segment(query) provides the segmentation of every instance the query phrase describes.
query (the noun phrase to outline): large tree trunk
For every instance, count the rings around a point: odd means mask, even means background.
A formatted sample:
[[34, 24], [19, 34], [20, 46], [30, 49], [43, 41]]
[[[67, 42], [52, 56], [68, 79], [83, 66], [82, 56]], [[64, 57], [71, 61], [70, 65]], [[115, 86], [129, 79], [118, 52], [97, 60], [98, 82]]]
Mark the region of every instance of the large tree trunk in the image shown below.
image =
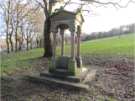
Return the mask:
[[46, 58], [51, 57], [52, 57], [52, 46], [50, 34], [50, 28], [51, 26], [50, 17], [49, 17], [45, 20], [44, 25], [44, 57], [48, 57]]

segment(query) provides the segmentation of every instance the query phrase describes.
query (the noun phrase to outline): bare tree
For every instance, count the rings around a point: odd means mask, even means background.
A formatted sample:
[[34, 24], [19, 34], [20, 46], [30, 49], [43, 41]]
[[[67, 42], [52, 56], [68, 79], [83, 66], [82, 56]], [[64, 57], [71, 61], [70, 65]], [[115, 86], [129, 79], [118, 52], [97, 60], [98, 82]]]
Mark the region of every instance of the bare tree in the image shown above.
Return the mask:
[[[24, 4], [23, 5], [21, 4], [21, 0], [16, 0], [14, 3], [15, 3], [15, 10], [14, 10], [14, 27], [15, 27], [15, 31], [14, 32], [15, 32], [15, 50], [17, 52], [18, 51], [18, 43], [20, 44], [21, 41], [21, 39], [19, 38], [19, 35], [18, 35], [19, 33], [18, 33], [19, 25], [21, 23], [22, 20], [22, 17], [24, 12], [23, 11], [25, 11], [23, 10], [25, 8], [26, 5]], [[22, 6], [24, 7], [23, 9]], [[19, 45], [20, 46], [20, 45]], [[21, 48], [21, 47], [20, 48]]]
[[[12, 30], [11, 32], [9, 31], [13, 29], [10, 27], [11, 25], [10, 26], [11, 22], [12, 19], [11, 16], [12, 9], [11, 11], [12, 7], [11, 9], [12, 3], [11, 5], [12, 1], [11, 3], [12, 0], [9, 0], [5, 2], [1, 2], [0, 5], [1, 10], [2, 8], [2, 13], [4, 20], [6, 28], [5, 30], [6, 34], [6, 39], [7, 49], [7, 53], [11, 52], [10, 51], [10, 42], [11, 44], [11, 48], [12, 46], [12, 40], [11, 42]], [[9, 41], [9, 39], [10, 39], [10, 40]]]
[[14, 30], [12, 18], [10, 23], [11, 27], [10, 30], [11, 28], [11, 30], [9, 34], [9, 40], [11, 47], [11, 51], [13, 52], [14, 51], [14, 47], [12, 38]]
[[[21, 50], [21, 47], [23, 43], [23, 33], [22, 24], [26, 23], [24, 22], [27, 18], [28, 21], [27, 17], [31, 14], [35, 12], [34, 11], [38, 8], [33, 8], [33, 7], [29, 1], [30, 0], [15, 0], [14, 3], [14, 14], [13, 19], [14, 17], [13, 21], [14, 19], [14, 26], [15, 40], [15, 51], [18, 51], [18, 49]], [[20, 36], [22, 37], [20, 40]], [[20, 35], [18, 34], [22, 34]]]
[[[43, 15], [40, 10], [41, 9], [37, 10], [33, 13], [28, 16], [28, 22], [31, 24], [29, 25], [33, 27], [32, 28], [31, 31], [32, 29], [30, 36], [29, 35], [30, 41], [30, 43], [31, 45], [30, 45], [32, 49], [32, 44], [35, 43], [33, 42], [34, 40], [37, 41], [37, 38], [39, 42], [40, 40], [42, 35], [41, 34], [43, 31], [43, 26], [42, 28], [43, 24], [43, 20], [42, 22], [43, 16]], [[39, 44], [38, 45], [39, 47]]]
[[10, 50], [9, 49], [9, 38], [8, 40], [9, 32], [9, 23], [10, 11], [9, 12], [10, 8], [10, 4], [11, 5], [10, 1], [8, 1], [7, 12], [4, 13], [6, 13], [5, 16], [6, 18], [7, 16], [6, 21], [6, 29], [7, 27], [6, 32], [6, 37], [7, 49], [8, 54]]
[[[9, 54], [10, 50], [10, 45], [11, 47], [11, 51], [13, 51], [14, 45], [13, 38], [14, 36], [15, 44], [15, 51], [21, 50], [22, 48], [23, 43], [24, 39], [24, 35], [25, 31], [24, 28], [26, 24], [27, 26], [27, 22], [30, 22], [34, 24], [36, 23], [30, 20], [32, 20], [34, 19], [30, 19], [35, 13], [35, 11], [37, 11], [39, 7], [36, 7], [34, 4], [33, 6], [29, 0], [7, 0], [5, 1], [0, 3], [0, 7], [2, 11], [3, 12], [1, 12], [4, 19], [5, 25], [6, 27], [5, 32], [6, 30], [6, 35], [7, 51]], [[35, 17], [34, 21], [37, 21], [36, 24], [41, 23], [37, 20], [40, 18], [36, 19], [36, 17]], [[37, 14], [37, 12], [35, 16], [39, 15]]]

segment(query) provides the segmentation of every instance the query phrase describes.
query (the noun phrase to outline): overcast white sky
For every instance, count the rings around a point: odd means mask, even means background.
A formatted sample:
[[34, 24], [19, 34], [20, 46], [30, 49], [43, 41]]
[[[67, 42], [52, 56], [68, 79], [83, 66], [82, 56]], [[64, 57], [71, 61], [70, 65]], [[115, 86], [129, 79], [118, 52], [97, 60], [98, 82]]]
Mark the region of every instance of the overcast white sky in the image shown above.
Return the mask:
[[[90, 9], [90, 13], [86, 12], [83, 14], [84, 16], [85, 21], [83, 27], [83, 31], [87, 33], [101, 31], [106, 31], [112, 29], [110, 28], [119, 27], [121, 25], [125, 25], [133, 23], [135, 23], [135, 14], [134, 12], [135, 8], [135, 4], [128, 4], [130, 5], [126, 8], [122, 8], [116, 9], [115, 7], [111, 7], [111, 6], [106, 8], [104, 7], [96, 7], [94, 6], [86, 7], [86, 9]], [[75, 5], [71, 5], [67, 7], [67, 9], [72, 10], [77, 7]], [[74, 0], [76, 1], [78, 0]], [[127, 0], [123, 0], [125, 1]]]

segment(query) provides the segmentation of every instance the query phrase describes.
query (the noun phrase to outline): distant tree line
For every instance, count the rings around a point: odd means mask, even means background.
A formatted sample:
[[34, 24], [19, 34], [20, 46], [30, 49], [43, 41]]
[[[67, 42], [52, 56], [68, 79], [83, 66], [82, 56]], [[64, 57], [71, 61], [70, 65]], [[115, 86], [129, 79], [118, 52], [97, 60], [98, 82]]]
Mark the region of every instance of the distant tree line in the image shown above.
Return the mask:
[[121, 35], [126, 34], [134, 33], [135, 31], [135, 24], [128, 24], [130, 25], [125, 25], [121, 26], [118, 28], [114, 28], [107, 32], [94, 32], [90, 34], [83, 36], [82, 37], [82, 41], [85, 41], [99, 38], [109, 37], [114, 36], [118, 36], [120, 38]]
[[37, 7], [30, 2], [30, 0], [6, 0], [0, 3], [0, 13], [2, 17], [4, 22], [3, 29], [4, 29], [2, 33], [4, 34], [5, 32], [6, 41], [7, 53], [15, 51], [16, 52], [24, 49], [28, 50], [34, 47], [40, 47], [41, 45], [41, 41], [42, 37], [41, 37], [40, 33], [42, 33], [42, 20], [44, 19], [40, 10], [39, 7]]

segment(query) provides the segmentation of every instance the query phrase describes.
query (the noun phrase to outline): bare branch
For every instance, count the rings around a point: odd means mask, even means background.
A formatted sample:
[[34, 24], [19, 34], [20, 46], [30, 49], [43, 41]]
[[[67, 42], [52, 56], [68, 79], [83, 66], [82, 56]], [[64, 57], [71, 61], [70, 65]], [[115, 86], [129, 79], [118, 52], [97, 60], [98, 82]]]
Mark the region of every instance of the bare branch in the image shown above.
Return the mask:
[[69, 0], [66, 2], [65, 3], [63, 7], [64, 9], [69, 3], [70, 5], [71, 0]]
[[42, 8], [46, 7], [38, 0], [35, 0], [38, 5]]
[[120, 0], [116, 2], [110, 1], [104, 2], [97, 0], [92, 0], [91, 3], [94, 3], [104, 5], [111, 5], [117, 8], [119, 7], [120, 8], [125, 8], [131, 3], [135, 2], [135, 1], [131, 0], [127, 0], [129, 1], [124, 5], [120, 4], [122, 0]]
[[44, 7], [44, 12], [47, 19], [49, 16], [49, 14], [48, 7], [49, 9], [48, 4], [46, 0], [43, 0], [43, 2], [45, 6]]

